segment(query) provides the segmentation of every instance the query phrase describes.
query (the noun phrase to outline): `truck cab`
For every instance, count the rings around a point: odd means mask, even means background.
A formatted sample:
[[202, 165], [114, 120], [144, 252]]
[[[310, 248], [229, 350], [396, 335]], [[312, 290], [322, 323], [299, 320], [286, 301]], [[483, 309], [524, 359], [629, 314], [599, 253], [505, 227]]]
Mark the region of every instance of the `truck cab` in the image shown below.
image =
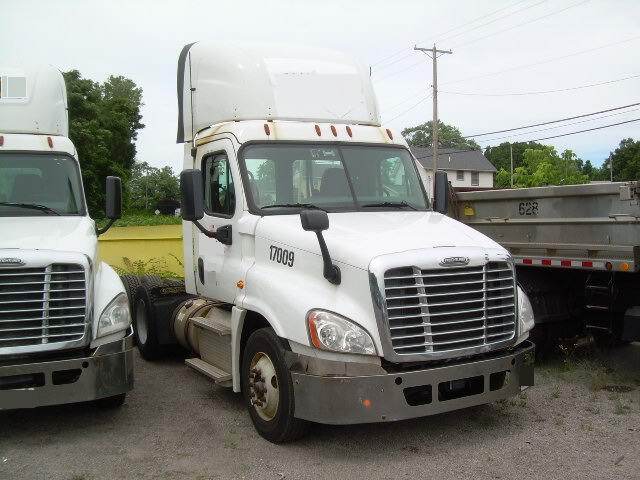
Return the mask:
[[179, 342], [195, 354], [186, 364], [242, 394], [258, 433], [273, 442], [289, 441], [300, 435], [307, 421], [335, 424], [382, 422], [428, 415], [505, 398], [533, 383], [533, 345], [526, 340], [533, 321], [526, 297], [517, 286], [512, 259], [506, 250], [490, 239], [445, 215], [448, 182], [438, 173], [436, 199], [440, 212], [433, 209], [417, 164], [400, 133], [381, 125], [368, 70], [341, 52], [300, 47], [195, 43], [184, 47], [178, 65], [178, 143], [185, 143], [184, 170], [181, 175], [185, 282], [190, 297], [177, 307], [169, 324]]
[[[50, 66], [30, 68], [0, 68], [0, 240], [0, 409], [28, 408], [49, 405], [98, 400], [104, 407], [121, 405], [133, 384], [132, 342], [128, 304], [122, 283], [113, 269], [100, 260], [97, 247], [97, 228], [87, 211], [77, 151], [69, 138], [65, 84], [61, 73]], [[107, 182], [107, 215], [112, 222], [120, 216], [121, 195], [120, 178], [108, 177]]]

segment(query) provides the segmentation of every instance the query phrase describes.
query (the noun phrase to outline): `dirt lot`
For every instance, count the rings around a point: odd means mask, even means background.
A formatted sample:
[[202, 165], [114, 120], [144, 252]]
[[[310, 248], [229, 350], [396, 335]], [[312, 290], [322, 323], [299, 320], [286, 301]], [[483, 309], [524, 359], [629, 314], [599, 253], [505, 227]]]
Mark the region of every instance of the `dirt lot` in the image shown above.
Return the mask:
[[640, 343], [604, 354], [572, 353], [538, 364], [535, 387], [506, 402], [406, 422], [345, 427], [312, 426], [309, 436], [295, 444], [276, 447], [256, 435], [239, 396], [215, 386], [183, 365], [179, 358], [151, 364], [137, 357], [137, 385], [121, 410], [106, 412], [87, 405], [58, 407], [0, 413], [0, 479], [88, 479], [149, 478], [176, 479], [241, 478], [283, 479], [324, 478], [418, 479], [431, 477], [444, 478], [640, 478]]

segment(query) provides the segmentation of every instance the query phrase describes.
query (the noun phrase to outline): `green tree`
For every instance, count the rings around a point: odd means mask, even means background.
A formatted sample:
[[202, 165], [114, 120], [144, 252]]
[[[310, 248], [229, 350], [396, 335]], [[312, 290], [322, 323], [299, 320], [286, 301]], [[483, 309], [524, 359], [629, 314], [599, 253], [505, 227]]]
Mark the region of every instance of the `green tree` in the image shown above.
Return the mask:
[[157, 168], [149, 166], [145, 161], [141, 163], [135, 163], [132, 169], [131, 176], [127, 183], [127, 192], [126, 207], [128, 211], [144, 212], [150, 212], [154, 211], [158, 202], [169, 199], [174, 200], [178, 200], [180, 195], [179, 181], [170, 167]]
[[[472, 139], [468, 139], [464, 138], [458, 128], [438, 121], [438, 141], [439, 147], [446, 148], [450, 148], [476, 150], [480, 150], [480, 146]], [[410, 146], [428, 147], [432, 145], [432, 120], [420, 125], [402, 130], [402, 134]]]
[[608, 180], [610, 177], [610, 161], [612, 165], [613, 177], [613, 181], [623, 181], [636, 180], [640, 179], [640, 141], [635, 141], [631, 138], [627, 138], [622, 140], [617, 148], [612, 152], [607, 160], [603, 163], [600, 176]]
[[89, 211], [93, 217], [103, 216], [105, 195], [105, 178], [109, 175], [117, 175], [127, 181], [135, 161], [137, 132], [145, 126], [141, 122], [142, 91], [133, 81], [121, 76], [110, 76], [106, 82], [100, 83], [81, 77], [80, 71], [73, 70], [63, 73], [67, 87], [70, 136], [78, 152]]
[[523, 154], [523, 160], [522, 165], [514, 169], [514, 187], [531, 187], [551, 185], [565, 185], [585, 183], [589, 180], [588, 176], [582, 173], [582, 162], [572, 150], [566, 150], [559, 156], [554, 147], [548, 146], [542, 148], [534, 149], [526, 149]]
[[[484, 156], [495, 166], [497, 170], [503, 169], [509, 172], [511, 167], [510, 152], [510, 142], [504, 142], [496, 146], [489, 146], [484, 149]], [[523, 162], [523, 154], [526, 149], [537, 149], [544, 148], [544, 145], [534, 142], [515, 142], [511, 144], [513, 149], [513, 157], [514, 169], [521, 166]]]

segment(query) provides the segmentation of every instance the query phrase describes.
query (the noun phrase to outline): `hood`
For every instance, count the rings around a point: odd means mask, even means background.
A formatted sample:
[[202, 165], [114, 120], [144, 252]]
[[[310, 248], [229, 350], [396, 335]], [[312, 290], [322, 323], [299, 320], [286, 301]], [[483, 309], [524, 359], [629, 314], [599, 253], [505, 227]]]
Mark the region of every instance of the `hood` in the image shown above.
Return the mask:
[[0, 249], [47, 250], [82, 253], [94, 259], [96, 254], [97, 242], [93, 220], [85, 216], [33, 216], [29, 217], [0, 217]]
[[[332, 259], [360, 268], [367, 269], [371, 260], [377, 256], [419, 249], [445, 247], [475, 247], [504, 250], [499, 244], [468, 226], [441, 214], [433, 212], [345, 212], [347, 213], [329, 213], [329, 229], [323, 232]], [[262, 216], [256, 228], [256, 236], [261, 237], [314, 253], [321, 254], [315, 233], [303, 231], [299, 215]]]

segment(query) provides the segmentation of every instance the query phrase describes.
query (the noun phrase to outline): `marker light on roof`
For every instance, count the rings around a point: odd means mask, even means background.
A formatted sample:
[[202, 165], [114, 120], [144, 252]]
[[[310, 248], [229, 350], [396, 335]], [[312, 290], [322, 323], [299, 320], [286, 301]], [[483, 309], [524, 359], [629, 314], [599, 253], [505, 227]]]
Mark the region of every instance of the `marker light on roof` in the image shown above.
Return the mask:
[[270, 134], [270, 129], [268, 124], [266, 122], [264, 125], [264, 130], [267, 136], [271, 135]]
[[387, 127], [386, 132], [387, 134], [390, 139], [393, 140], [393, 136], [391, 131]]
[[320, 126], [316, 124], [315, 126], [315, 130], [318, 136], [321, 136], [321, 131]]
[[337, 138], [337, 131], [335, 126], [333, 125], [331, 125], [331, 131], [335, 138], [336, 136]]
[[47, 141], [50, 148], [53, 148], [53, 141], [51, 137], [47, 137]]
[[347, 133], [349, 137], [352, 137], [353, 135], [351, 127], [347, 125], [346, 128]]

